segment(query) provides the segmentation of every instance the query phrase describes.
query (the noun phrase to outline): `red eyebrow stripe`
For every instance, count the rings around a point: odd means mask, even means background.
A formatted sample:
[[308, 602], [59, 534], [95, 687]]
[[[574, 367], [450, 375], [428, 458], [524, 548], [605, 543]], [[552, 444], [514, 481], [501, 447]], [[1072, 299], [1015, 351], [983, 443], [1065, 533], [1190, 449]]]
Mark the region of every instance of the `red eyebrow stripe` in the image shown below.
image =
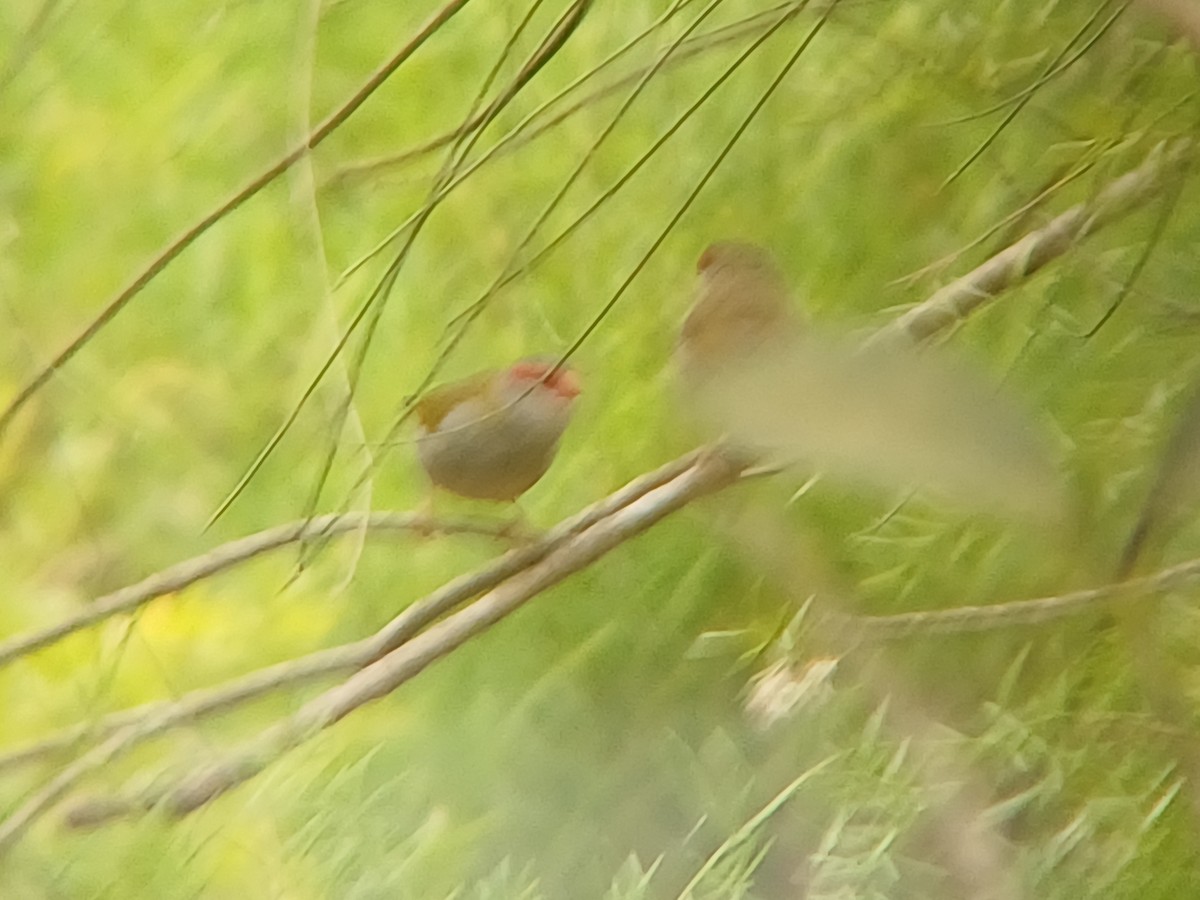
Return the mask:
[[515, 364], [512, 369], [513, 374], [521, 378], [536, 379], [544, 378], [547, 373], [551, 370], [552, 366], [549, 364], [532, 361], [525, 361]]
[[[578, 378], [572, 370], [560, 366], [555, 372], [553, 376], [546, 380], [547, 386], [561, 394], [574, 397], [580, 393], [580, 386]], [[547, 374], [553, 369], [553, 365], [536, 361], [524, 361], [514, 365], [511, 370], [513, 376], [522, 380], [539, 381], [546, 379]]]

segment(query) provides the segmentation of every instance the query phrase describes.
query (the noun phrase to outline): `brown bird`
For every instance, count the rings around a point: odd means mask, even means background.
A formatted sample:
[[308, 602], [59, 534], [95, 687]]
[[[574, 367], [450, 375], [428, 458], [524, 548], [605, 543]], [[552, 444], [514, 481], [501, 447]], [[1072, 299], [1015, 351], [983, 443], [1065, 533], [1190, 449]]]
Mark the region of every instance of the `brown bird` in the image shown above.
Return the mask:
[[763, 352], [782, 347], [801, 333], [801, 323], [792, 308], [791, 294], [784, 276], [767, 250], [749, 243], [722, 241], [711, 244], [702, 254], [697, 264], [698, 279], [694, 301], [683, 323], [676, 348], [676, 358], [683, 387], [692, 391], [726, 367], [753, 361]]
[[524, 359], [505, 370], [488, 370], [433, 389], [415, 404], [420, 433], [417, 443], [418, 457], [434, 486], [468, 498], [513, 502], [547, 472], [556, 455], [560, 439], [571, 418], [574, 402], [581, 389], [574, 371], [542, 359]]

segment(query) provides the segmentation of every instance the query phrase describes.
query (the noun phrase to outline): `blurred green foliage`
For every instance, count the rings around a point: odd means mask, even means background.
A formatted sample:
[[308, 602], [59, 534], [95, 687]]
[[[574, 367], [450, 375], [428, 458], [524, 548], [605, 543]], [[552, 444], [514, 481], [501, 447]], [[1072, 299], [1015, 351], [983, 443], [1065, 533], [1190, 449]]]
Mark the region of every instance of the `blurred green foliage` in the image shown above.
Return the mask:
[[[872, 614], [1004, 602], [1107, 582], [1196, 366], [1197, 188], [1184, 176], [1161, 197], [1078, 247], [970, 320], [953, 342], [1046, 419], [1080, 522], [1051, 534], [923, 497], [823, 481], [789, 504], [791, 473], [702, 501], [544, 596], [382, 701], [359, 711], [225, 798], [176, 825], [156, 815], [85, 833], [42, 822], [0, 867], [0, 897], [673, 898], [718, 847], [803, 772], [838, 755], [704, 879], [694, 897], [961, 897], [920, 817], [938, 804], [875, 694], [850, 675], [834, 677], [832, 696], [763, 732], [744, 713], [747, 682], [774, 650], [762, 650], [812, 593]], [[304, 515], [326, 448], [341, 447], [320, 507], [413, 508], [425, 489], [404, 431], [362, 495], [347, 490], [437, 356], [448, 321], [582, 214], [733, 61], [757, 30], [656, 72], [604, 143], [594, 146], [633, 83], [488, 161], [440, 204], [416, 239], [375, 329], [345, 429], [337, 416], [357, 338], [248, 489], [209, 533], [203, 523], [292, 408], [398, 246], [338, 278], [424, 203], [450, 147], [360, 172], [356, 164], [415, 147], [459, 125], [527, 6], [472, 3], [437, 34], [317, 151], [205, 234], [52, 379], [0, 442], [0, 635], [49, 626], [104, 593], [231, 538]], [[717, 237], [754, 239], [775, 251], [813, 320], [861, 334], [1134, 167], [1161, 141], [1194, 130], [1195, 54], [1135, 3], [1100, 33], [1116, 4], [845, 0], [575, 360], [586, 390], [556, 466], [521, 504], [531, 521], [547, 526], [691, 446], [665, 368], [700, 249]], [[438, 8], [438, 3], [72, 2], [10, 0], [0, 8], [0, 394], [7, 399], [168, 241], [305, 136]], [[1183, 897], [1200, 881], [1195, 831], [1163, 731], [1142, 706], [1121, 644], [1083, 622], [1030, 631], [912, 640], [886, 652], [942, 729], [938, 735], [996, 795], [988, 820], [1011, 846], [1030, 896]], [[0, 736], [9, 747], [115, 709], [182, 692], [371, 632], [416, 598], [496, 554], [485, 539], [385, 537], [327, 545], [293, 584], [294, 550], [277, 552], [0, 670]], [[820, 14], [815, 8], [791, 19], [615, 194], [539, 265], [497, 294], [448, 360], [442, 378], [569, 346], [615, 293]], [[577, 33], [473, 145], [476, 159], [528, 113], [656, 21], [667, 3], [594, 4]], [[105, 770], [90, 788], [114, 787], [143, 767], [205, 759], [299, 705], [311, 687], [179, 731]], [[1163, 610], [1188, 699], [1196, 697], [1200, 618], [1182, 593]], [[650, 64], [703, 6], [692, 2], [572, 97]], [[0, 810], [11, 811], [62, 762], [0, 773]], [[499, 74], [504, 85], [566, 6], [540, 6]], [[518, 249], [532, 222], [586, 153], [590, 162], [529, 247]], [[699, 35], [770, 8], [758, 0], [726, 0], [698, 28]], [[1153, 562], [1193, 557], [1200, 533], [1185, 521]], [[721, 653], [690, 652], [703, 633], [732, 632]], [[1100, 35], [1070, 66], [1041, 81], [1057, 56]], [[758, 540], [784, 547], [782, 571], [751, 549]], [[996, 139], [958, 179], [946, 179], [991, 136]], [[798, 660], [819, 652], [797, 638]]]

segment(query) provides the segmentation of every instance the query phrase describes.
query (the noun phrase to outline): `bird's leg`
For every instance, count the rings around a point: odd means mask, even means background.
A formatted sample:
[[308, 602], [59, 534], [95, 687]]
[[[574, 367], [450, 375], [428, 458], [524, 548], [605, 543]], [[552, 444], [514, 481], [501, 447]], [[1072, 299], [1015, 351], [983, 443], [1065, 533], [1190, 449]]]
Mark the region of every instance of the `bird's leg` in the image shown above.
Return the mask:
[[428, 539], [432, 537], [439, 531], [435, 513], [435, 502], [436, 488], [430, 485], [426, 495], [415, 510], [414, 515], [416, 520], [412, 531], [422, 539]]

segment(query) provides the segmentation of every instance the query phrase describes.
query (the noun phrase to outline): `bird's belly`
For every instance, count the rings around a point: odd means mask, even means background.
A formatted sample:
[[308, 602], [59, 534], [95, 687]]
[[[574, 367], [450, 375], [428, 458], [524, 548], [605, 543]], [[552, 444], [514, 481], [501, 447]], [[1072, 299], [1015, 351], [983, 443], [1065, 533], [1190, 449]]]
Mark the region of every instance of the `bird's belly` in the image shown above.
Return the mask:
[[499, 501], [513, 501], [533, 485], [549, 469], [558, 435], [550, 438], [498, 416], [495, 421], [484, 420], [425, 435], [418, 441], [418, 455], [435, 485], [465, 497]]

